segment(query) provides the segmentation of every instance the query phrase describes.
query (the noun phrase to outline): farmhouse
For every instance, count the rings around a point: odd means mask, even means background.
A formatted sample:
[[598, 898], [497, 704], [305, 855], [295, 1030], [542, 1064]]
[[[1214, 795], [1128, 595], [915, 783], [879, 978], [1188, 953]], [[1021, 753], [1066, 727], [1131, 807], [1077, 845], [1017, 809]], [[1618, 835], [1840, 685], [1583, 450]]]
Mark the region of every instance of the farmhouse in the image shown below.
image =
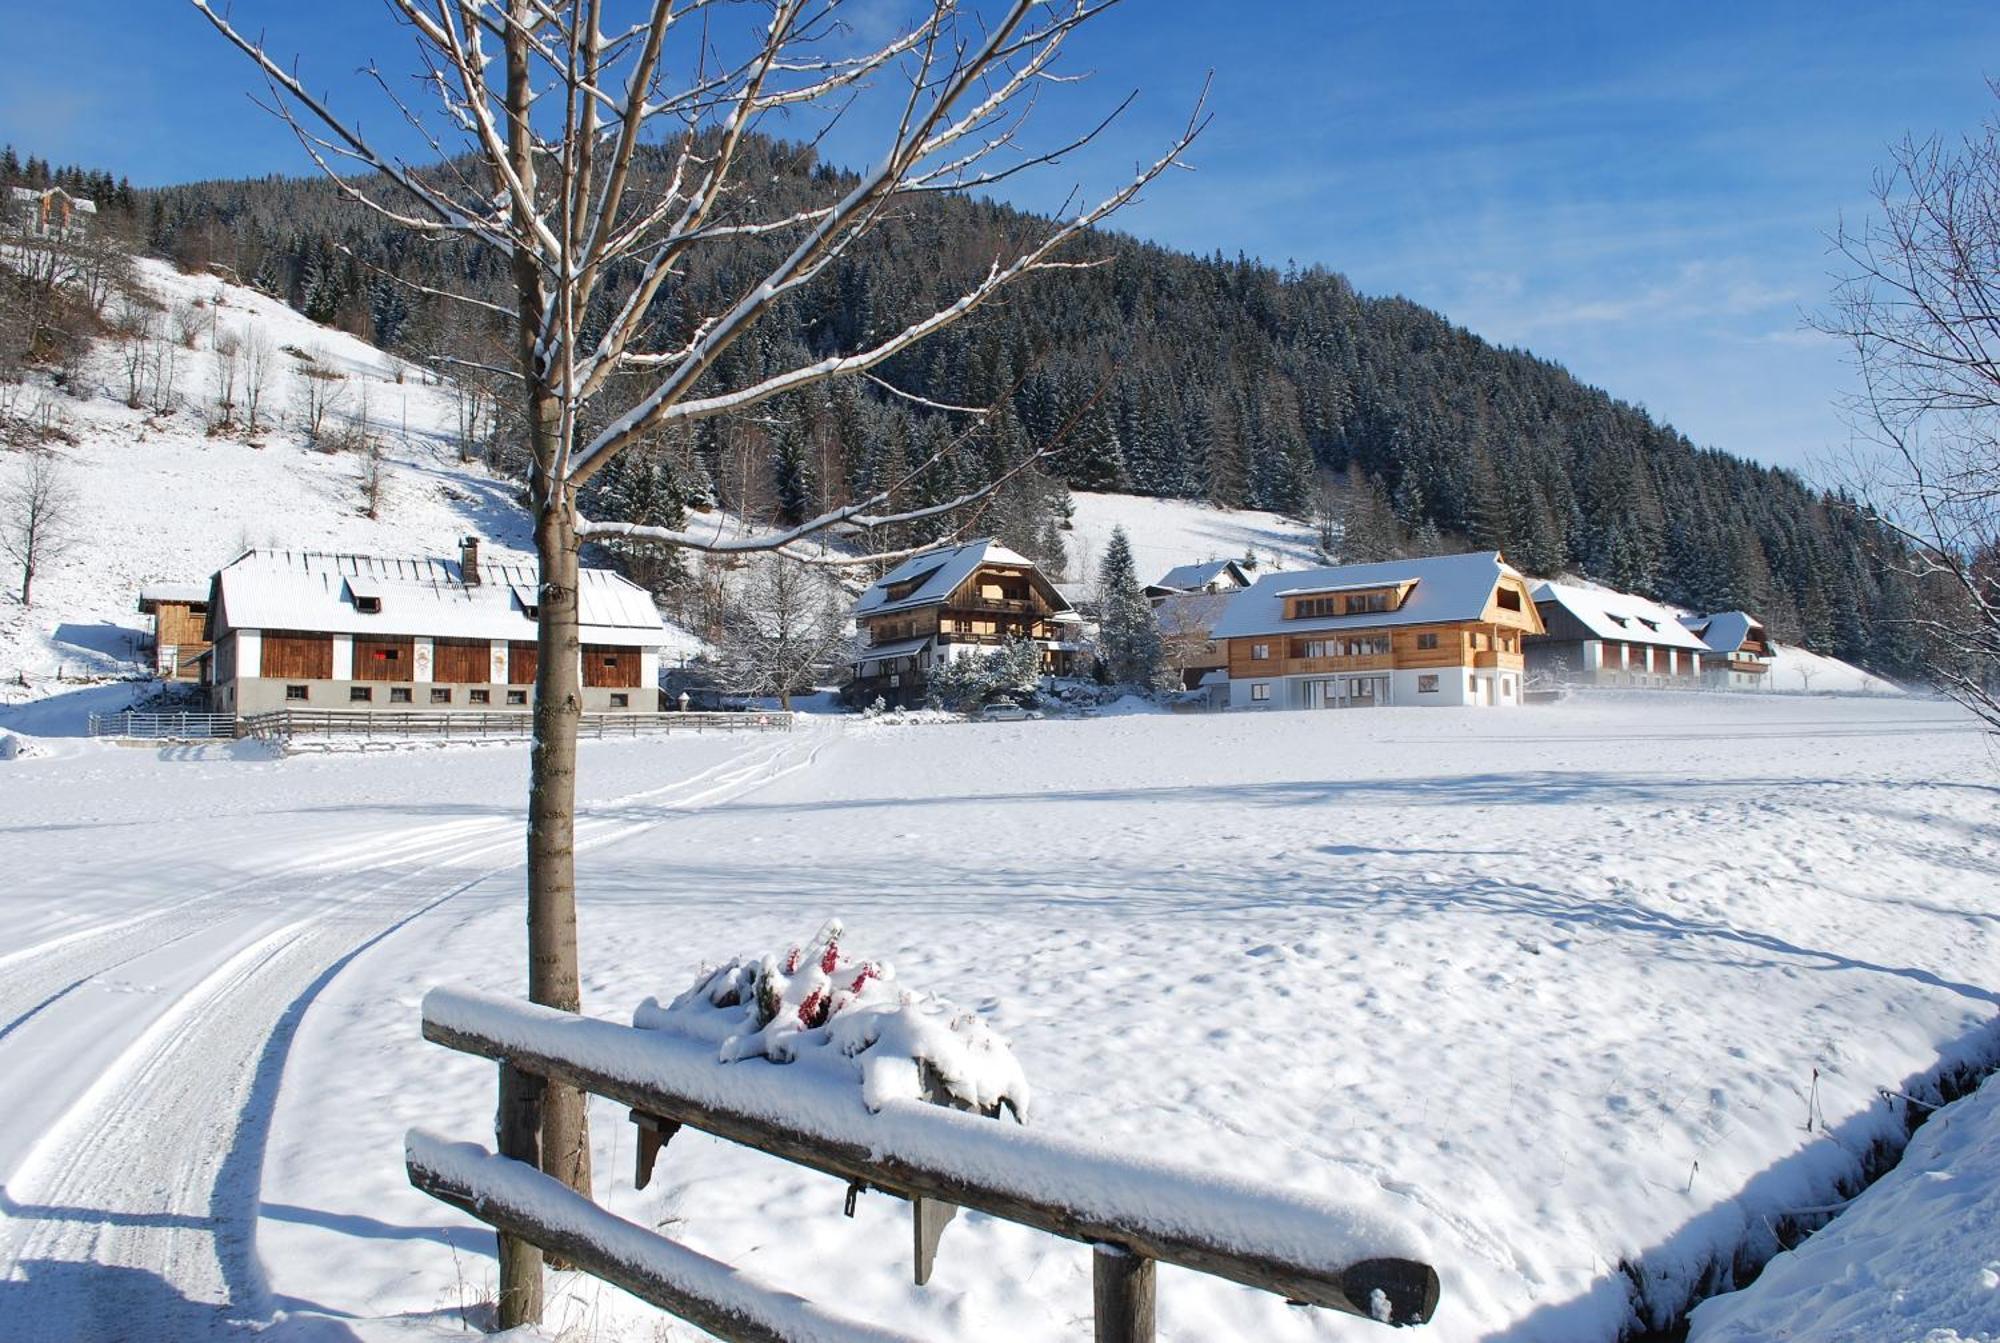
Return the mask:
[[[537, 661], [538, 577], [531, 564], [481, 562], [476, 538], [466, 539], [458, 562], [436, 558], [403, 559], [252, 549], [211, 579], [207, 632], [213, 643], [208, 676], [212, 710], [244, 717], [275, 710], [478, 712], [531, 706]], [[649, 593], [610, 571], [585, 569], [580, 572], [581, 668], [585, 711], [655, 710], [663, 624]]]
[[1523, 675], [1522, 638], [1543, 631], [1526, 580], [1494, 551], [1270, 574], [1233, 596], [1213, 632], [1225, 644], [1231, 708], [1346, 708], [1391, 705], [1519, 705]]
[[69, 240], [82, 235], [96, 214], [96, 204], [89, 199], [73, 196], [58, 186], [40, 190], [15, 185], [9, 189], [7, 204], [10, 225], [30, 236], [55, 241]]
[[1720, 689], [1754, 689], [1766, 687], [1775, 652], [1762, 623], [1745, 611], [1728, 611], [1702, 615], [1683, 616], [1680, 621], [1706, 645], [1701, 671], [1704, 684]]
[[1240, 560], [1212, 560], [1201, 563], [1180, 565], [1170, 570], [1158, 580], [1145, 588], [1145, 595], [1156, 604], [1169, 596], [1185, 594], [1228, 594], [1251, 586], [1252, 577]]
[[1547, 632], [1526, 640], [1529, 674], [1555, 683], [1634, 687], [1693, 687], [1700, 684], [1707, 645], [1682, 623], [1678, 613], [1642, 598], [1618, 592], [1545, 582], [1533, 594]]
[[1077, 649], [1081, 619], [1056, 587], [1032, 561], [988, 538], [925, 552], [899, 564], [863, 593], [854, 612], [859, 631], [849, 699], [865, 703], [879, 696], [892, 705], [914, 705], [923, 701], [930, 673], [951, 659], [985, 652], [1012, 639], [1028, 639], [1040, 646], [1046, 675], [1069, 675]]
[[160, 680], [194, 682], [202, 679], [200, 658], [210, 649], [206, 628], [210, 590], [206, 584], [161, 584], [144, 587], [139, 596], [138, 611], [154, 617], [154, 652], [155, 674]]

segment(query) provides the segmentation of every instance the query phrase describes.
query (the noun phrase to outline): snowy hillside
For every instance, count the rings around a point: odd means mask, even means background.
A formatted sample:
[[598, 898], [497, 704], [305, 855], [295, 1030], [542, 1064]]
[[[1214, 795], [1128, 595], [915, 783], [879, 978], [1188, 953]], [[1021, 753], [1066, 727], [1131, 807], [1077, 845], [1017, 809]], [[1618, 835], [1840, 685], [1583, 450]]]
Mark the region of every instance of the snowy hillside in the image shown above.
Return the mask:
[[1318, 562], [1314, 531], [1305, 523], [1270, 512], [1221, 510], [1202, 502], [1121, 495], [1074, 492], [1073, 531], [1065, 534], [1069, 560], [1068, 579], [1081, 582], [1094, 582], [1098, 565], [1114, 529], [1122, 526], [1130, 539], [1140, 581], [1147, 584], [1175, 566], [1212, 559], [1236, 559], [1253, 550], [1261, 564], [1293, 569]]
[[[162, 306], [155, 319], [165, 329], [177, 304], [205, 318], [189, 349], [166, 329], [178, 410], [127, 407], [126, 342], [101, 338], [83, 369], [87, 396], [68, 396], [39, 380], [25, 391], [46, 406], [76, 441], [54, 444], [84, 535], [37, 579], [35, 607], [0, 601], [0, 676], [13, 696], [51, 690], [54, 676], [117, 675], [131, 671], [139, 638], [150, 622], [135, 610], [139, 588], [154, 582], [203, 582], [212, 571], [252, 545], [399, 555], [455, 553], [457, 538], [472, 531], [487, 537], [492, 557], [524, 552], [532, 534], [506, 483], [456, 458], [452, 393], [425, 372], [340, 332], [319, 326], [264, 294], [208, 276], [184, 275], [160, 261], [138, 261], [142, 285]], [[209, 433], [218, 375], [217, 337], [225, 348], [260, 341], [270, 350], [260, 432], [248, 437]], [[300, 425], [309, 370], [320, 373], [329, 426], [354, 426], [364, 414], [383, 453], [383, 489], [376, 519], [363, 515], [363, 454], [312, 450]]]

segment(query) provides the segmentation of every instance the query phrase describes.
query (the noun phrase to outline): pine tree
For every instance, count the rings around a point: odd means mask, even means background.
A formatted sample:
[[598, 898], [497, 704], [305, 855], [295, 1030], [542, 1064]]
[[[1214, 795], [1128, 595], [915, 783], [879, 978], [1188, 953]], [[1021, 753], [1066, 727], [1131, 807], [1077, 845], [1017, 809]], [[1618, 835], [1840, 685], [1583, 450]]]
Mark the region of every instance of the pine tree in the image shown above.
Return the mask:
[[1160, 681], [1164, 652], [1159, 627], [1139, 581], [1128, 538], [1121, 526], [1114, 529], [1099, 568], [1098, 583], [1100, 657], [1111, 682], [1154, 688]]

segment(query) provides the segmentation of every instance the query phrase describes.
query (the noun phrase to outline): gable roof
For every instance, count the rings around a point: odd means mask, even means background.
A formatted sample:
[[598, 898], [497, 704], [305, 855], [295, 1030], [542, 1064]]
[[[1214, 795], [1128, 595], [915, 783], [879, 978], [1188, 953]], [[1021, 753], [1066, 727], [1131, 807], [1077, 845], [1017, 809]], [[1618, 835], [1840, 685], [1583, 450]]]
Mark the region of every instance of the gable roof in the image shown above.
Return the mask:
[[[1502, 576], [1521, 577], [1497, 552], [1471, 552], [1463, 554], [1298, 570], [1266, 575], [1229, 598], [1228, 607], [1211, 632], [1215, 638], [1480, 620]], [[1407, 583], [1413, 586], [1396, 610], [1288, 620], [1283, 612], [1287, 595], [1397, 586]]]
[[1708, 646], [1681, 622], [1680, 613], [1635, 595], [1545, 581], [1533, 591], [1536, 604], [1553, 603], [1568, 613], [1598, 639], [1709, 652]]
[[159, 604], [205, 605], [209, 599], [209, 585], [204, 583], [157, 583], [142, 588], [139, 596], [138, 609], [141, 613], [156, 614]]
[[1240, 588], [1249, 586], [1251, 579], [1238, 560], [1226, 559], [1176, 566], [1151, 585], [1152, 590], [1158, 592], [1189, 592], [1206, 586], [1227, 573], [1235, 580], [1235, 586]]
[[1681, 616], [1681, 622], [1712, 651], [1719, 653], [1732, 653], [1738, 651], [1754, 632], [1764, 638], [1762, 623], [1744, 611], [1726, 611], [1702, 615]]
[[[219, 571], [210, 581], [210, 633], [217, 636], [231, 629], [280, 629], [322, 633], [532, 640], [537, 628], [520, 597], [539, 590], [533, 564], [487, 561], [479, 564], [480, 583], [468, 585], [459, 561], [434, 558], [403, 559], [313, 552], [251, 550]], [[609, 570], [586, 568], [579, 570], [580, 638], [589, 643], [645, 647], [666, 643], [665, 627], [649, 593]], [[362, 612], [356, 597], [377, 597], [380, 611]]]
[[[924, 552], [906, 560], [867, 588], [855, 606], [856, 617], [900, 612], [941, 604], [984, 564], [1024, 568], [1040, 580], [1053, 607], [1058, 611], [1069, 610], [1069, 602], [1029, 559], [989, 538]], [[891, 599], [891, 590], [910, 584], [916, 585], [900, 597]]]

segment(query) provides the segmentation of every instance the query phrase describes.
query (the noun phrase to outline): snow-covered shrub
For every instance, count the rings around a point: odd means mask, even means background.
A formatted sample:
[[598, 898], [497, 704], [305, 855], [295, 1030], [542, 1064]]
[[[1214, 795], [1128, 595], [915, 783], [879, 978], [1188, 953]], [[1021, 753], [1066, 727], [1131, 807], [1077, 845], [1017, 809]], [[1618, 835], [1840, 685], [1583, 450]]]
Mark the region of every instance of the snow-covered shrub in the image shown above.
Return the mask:
[[1007, 1042], [976, 1015], [937, 996], [901, 987], [888, 963], [850, 959], [841, 951], [842, 924], [830, 920], [807, 947], [793, 946], [783, 956], [741, 957], [718, 968], [705, 967], [695, 984], [664, 1007], [650, 997], [634, 1013], [634, 1026], [670, 1032], [716, 1045], [721, 1063], [760, 1058], [782, 1064], [803, 1061], [840, 1069], [860, 1081], [864, 1103], [873, 1111], [891, 1099], [919, 1099], [997, 1117], [1004, 1109], [1025, 1123], [1029, 1100], [1029, 1085]]
[[1041, 647], [1029, 640], [1012, 639], [991, 651], [952, 659], [931, 673], [926, 694], [931, 707], [968, 711], [1003, 696], [1030, 703], [1040, 686], [1042, 671]]

